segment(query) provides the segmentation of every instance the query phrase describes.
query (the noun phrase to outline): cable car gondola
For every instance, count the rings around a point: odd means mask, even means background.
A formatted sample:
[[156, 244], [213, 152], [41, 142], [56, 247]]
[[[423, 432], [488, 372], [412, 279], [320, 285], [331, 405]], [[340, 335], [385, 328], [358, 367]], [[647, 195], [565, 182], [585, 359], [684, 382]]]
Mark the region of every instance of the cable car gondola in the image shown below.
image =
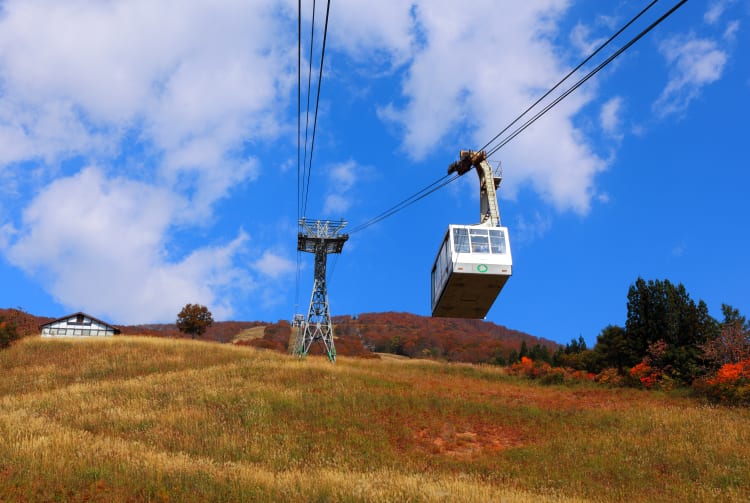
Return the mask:
[[459, 160], [449, 167], [448, 173], [464, 174], [475, 166], [480, 180], [480, 204], [481, 222], [475, 225], [449, 225], [433, 265], [431, 279], [432, 317], [471, 318], [484, 318], [512, 273], [512, 258], [507, 227], [500, 226], [500, 217], [496, 191], [502, 180], [501, 176], [494, 176], [484, 152], [461, 151]]

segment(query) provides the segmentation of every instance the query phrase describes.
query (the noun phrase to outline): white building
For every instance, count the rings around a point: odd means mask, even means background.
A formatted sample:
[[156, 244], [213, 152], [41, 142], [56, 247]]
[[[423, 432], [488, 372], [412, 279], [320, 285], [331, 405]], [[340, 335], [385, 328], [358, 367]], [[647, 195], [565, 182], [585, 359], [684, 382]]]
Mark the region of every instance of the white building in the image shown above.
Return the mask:
[[81, 312], [79, 312], [68, 316], [54, 320], [40, 326], [42, 337], [80, 337], [103, 336], [112, 336], [121, 332], [107, 323]]

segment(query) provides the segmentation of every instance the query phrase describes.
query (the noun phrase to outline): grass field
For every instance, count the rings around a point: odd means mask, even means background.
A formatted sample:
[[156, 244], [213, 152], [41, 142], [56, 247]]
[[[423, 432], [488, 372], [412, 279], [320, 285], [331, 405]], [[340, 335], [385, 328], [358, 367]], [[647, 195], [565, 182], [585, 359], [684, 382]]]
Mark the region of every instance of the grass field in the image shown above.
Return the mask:
[[607, 389], [590, 384], [571, 387], [542, 385], [506, 376], [500, 368], [393, 359], [367, 360], [340, 358], [334, 366], [320, 357], [303, 360], [273, 352], [187, 340], [119, 337], [105, 340], [44, 340], [29, 337], [0, 353], [0, 501], [681, 501], [750, 501], [750, 410], [714, 408], [689, 398], [628, 389]]

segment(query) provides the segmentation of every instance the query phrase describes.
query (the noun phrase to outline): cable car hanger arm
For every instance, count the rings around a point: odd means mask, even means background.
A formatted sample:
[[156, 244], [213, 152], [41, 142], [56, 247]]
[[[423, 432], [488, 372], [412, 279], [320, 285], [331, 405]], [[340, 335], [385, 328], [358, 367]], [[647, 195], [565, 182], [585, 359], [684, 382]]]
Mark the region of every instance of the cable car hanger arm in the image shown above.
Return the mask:
[[500, 227], [500, 218], [499, 205], [497, 199], [497, 192], [502, 180], [502, 176], [494, 176], [485, 151], [480, 151], [460, 150], [459, 160], [450, 164], [448, 170], [448, 174], [456, 173], [462, 175], [469, 171], [472, 167], [476, 168], [480, 184], [480, 225], [484, 225], [490, 227]]

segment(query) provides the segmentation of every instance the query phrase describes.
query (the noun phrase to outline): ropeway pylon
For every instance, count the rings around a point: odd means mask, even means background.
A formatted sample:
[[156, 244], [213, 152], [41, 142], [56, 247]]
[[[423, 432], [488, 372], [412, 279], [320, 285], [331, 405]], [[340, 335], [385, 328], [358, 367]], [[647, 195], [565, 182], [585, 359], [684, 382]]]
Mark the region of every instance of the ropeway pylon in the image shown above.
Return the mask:
[[300, 315], [295, 315], [294, 325], [297, 329], [294, 345], [292, 349], [292, 353], [301, 357], [306, 356], [313, 342], [319, 342], [331, 362], [335, 362], [336, 352], [333, 340], [333, 329], [330, 316], [326, 282], [326, 271], [327, 255], [331, 253], [341, 253], [344, 244], [348, 239], [348, 235], [339, 233], [348, 222], [343, 221], [320, 220], [308, 221], [304, 218], [299, 220], [298, 245], [298, 250], [315, 254], [314, 282], [308, 314], [306, 319]]

